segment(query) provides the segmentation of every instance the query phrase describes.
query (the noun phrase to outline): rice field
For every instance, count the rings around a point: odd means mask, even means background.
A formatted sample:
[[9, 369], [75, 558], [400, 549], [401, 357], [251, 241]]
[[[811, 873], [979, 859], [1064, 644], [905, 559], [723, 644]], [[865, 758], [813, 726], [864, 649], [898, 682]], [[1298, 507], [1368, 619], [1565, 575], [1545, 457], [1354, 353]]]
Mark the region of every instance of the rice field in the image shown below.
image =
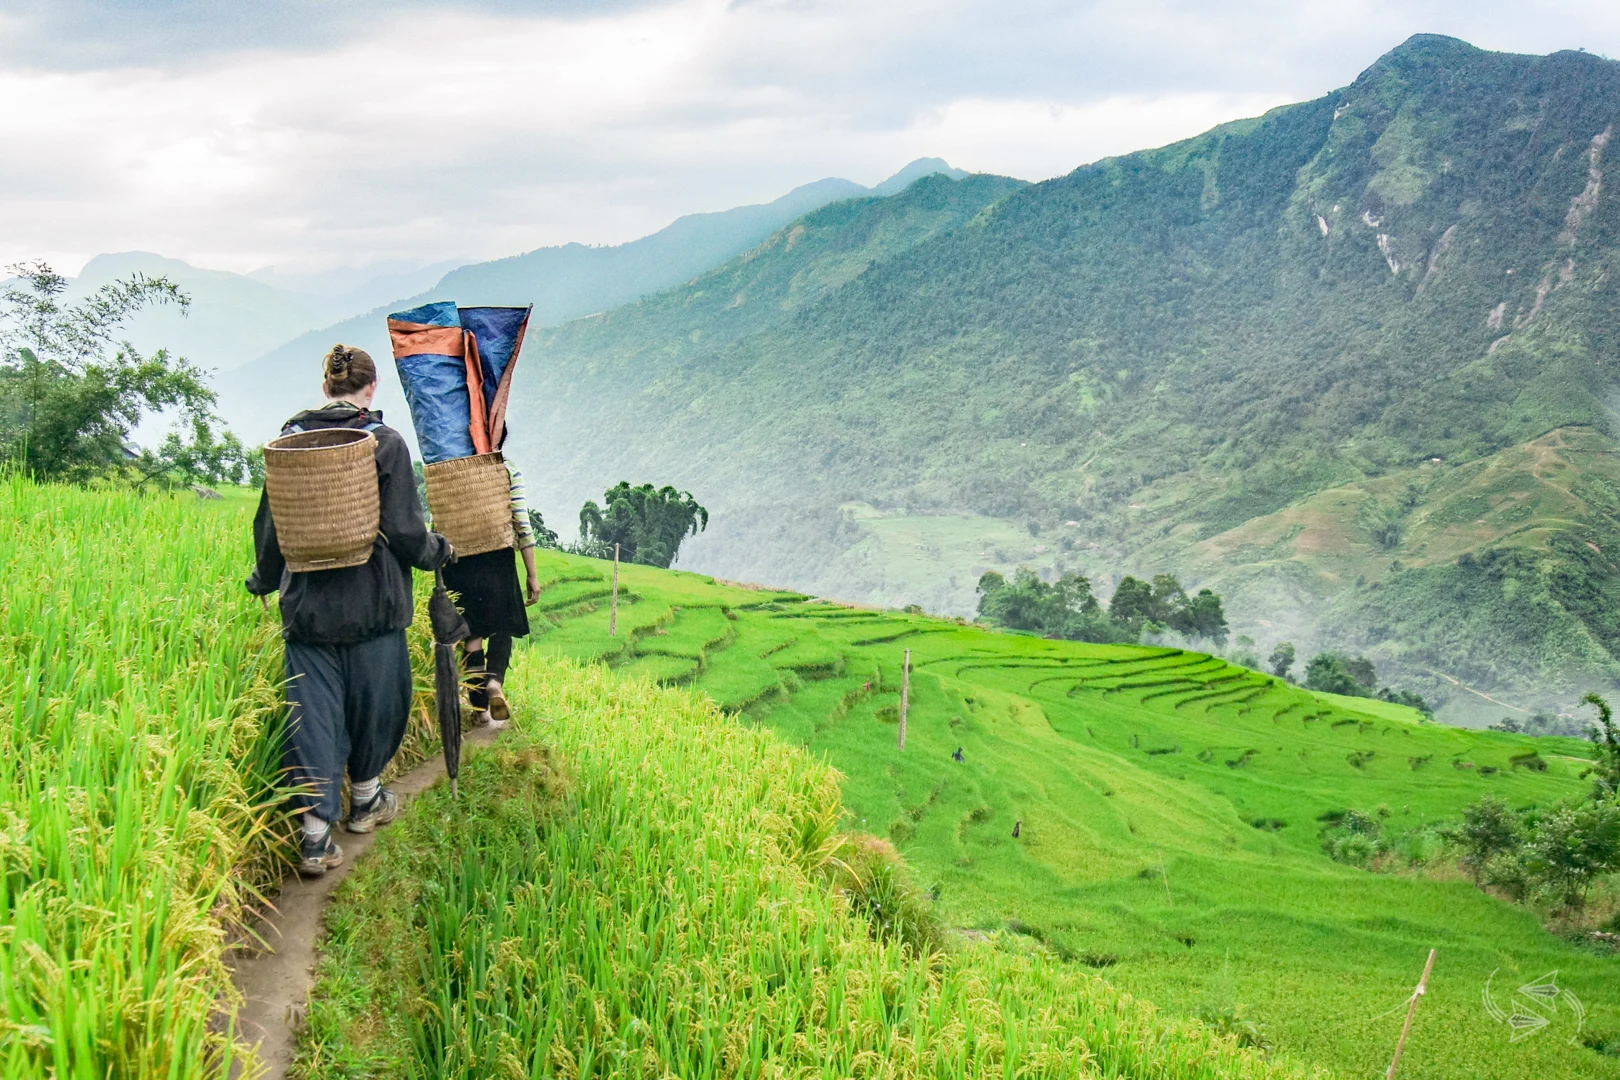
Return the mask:
[[[1004, 1077], [1257, 1078], [1307, 1075], [1285, 1061], [1264, 1059], [1197, 1025], [1174, 1020], [1093, 975], [1006, 934], [929, 959], [896, 939], [875, 939], [868, 924], [824, 878], [839, 854], [840, 778], [830, 767], [762, 730], [741, 725], [702, 696], [530, 654], [509, 684], [522, 706], [516, 729], [468, 761], [459, 804], [437, 788], [395, 826], [339, 892], [301, 1063], [307, 1076], [518, 1077]], [[714, 642], [718, 623], [701, 619], [693, 636]]]
[[[282, 873], [286, 855], [276, 789], [283, 657], [274, 606], [267, 613], [242, 587], [252, 563], [250, 524], [256, 493], [227, 491], [223, 501], [36, 485], [15, 476], [0, 478], [0, 854], [0, 1074], [7, 1078], [214, 1077], [259, 1070], [251, 1050], [238, 1044], [231, 1021], [236, 1001], [224, 960], [227, 943], [241, 939], [240, 917]], [[423, 677], [415, 719], [395, 765], [408, 765], [438, 750]], [[425, 634], [413, 639], [418, 672], [432, 672]]]
[[221, 1075], [242, 1057], [217, 1006], [231, 1001], [223, 927], [271, 872], [268, 735], [277, 712], [280, 654], [275, 625], [242, 588], [250, 547], [239, 507], [199, 507], [197, 500], [38, 487], [15, 477], [0, 481], [0, 849], [5, 863], [0, 883], [0, 1071], [6, 1077], [200, 1077]]
[[[1364, 873], [1322, 856], [1318, 819], [1354, 806], [1401, 823], [1437, 820], [1489, 790], [1517, 806], [1548, 801], [1580, 787], [1581, 743], [1539, 740], [1545, 772], [1514, 767], [1527, 739], [1428, 726], [1399, 709], [1317, 697], [1207, 656], [1161, 649], [1057, 643], [627, 566], [618, 635], [607, 635], [605, 564], [543, 552], [544, 596], [511, 681], [519, 723], [498, 748], [469, 757], [461, 804], [432, 792], [386, 834], [335, 907], [302, 1063], [306, 1076], [944, 1076], [1273, 1077], [1321, 1067], [1341, 1076], [1381, 1073], [1426, 948], [1441, 955], [1402, 1076], [1620, 1077], [1615, 1060], [1579, 1046], [1561, 1012], [1545, 1037], [1513, 1041], [1482, 1005], [1482, 988], [1520, 985], [1550, 971], [1585, 1003], [1585, 1031], [1620, 1032], [1612, 958], [1575, 948], [1454, 876]], [[281, 656], [274, 617], [245, 594], [250, 504], [0, 483], [0, 853], [0, 1076], [253, 1076], [258, 1065], [235, 1038], [224, 952], [236, 919], [279, 872], [274, 764]], [[898, 846], [959, 944], [932, 960], [880, 933], [835, 886], [844, 830], [875, 834]], [[1261, 1058], [1187, 1018], [1201, 1012], [1260, 1021], [1275, 1050]], [[895, 750], [902, 655], [913, 656], [907, 751]], [[421, 708], [401, 763], [435, 751], [432, 728]]]
[[[616, 674], [701, 690], [743, 725], [768, 730], [838, 768], [852, 827], [892, 840], [938, 898], [947, 922], [975, 933], [1015, 928], [1046, 949], [1177, 1015], [1238, 1013], [1260, 1023], [1280, 1052], [1351, 1075], [1382, 1074], [1401, 1025], [1401, 1010], [1431, 946], [1440, 949], [1435, 976], [1403, 1063], [1403, 1076], [1620, 1077], [1620, 1059], [1581, 1046], [1578, 1034], [1620, 1033], [1620, 960], [1547, 934], [1531, 912], [1485, 896], [1453, 870], [1374, 873], [1333, 862], [1322, 851], [1323, 823], [1351, 808], [1379, 815], [1392, 830], [1417, 832], [1489, 792], [1516, 806], [1546, 804], [1584, 790], [1585, 744], [1430, 725], [1404, 706], [1317, 695], [1214, 657], [1171, 649], [1055, 642], [906, 614], [843, 607], [780, 592], [728, 586], [697, 575], [625, 566], [618, 637], [608, 638], [605, 602], [579, 603], [537, 622], [530, 653], [604, 661]], [[1553, 970], [1586, 1011], [1555, 1016], [1559, 1037], [1519, 1039], [1484, 1006], [1487, 987], [1521, 986]], [[543, 552], [541, 576], [607, 578], [604, 563]], [[907, 751], [896, 750], [903, 650], [913, 659]], [[1527, 749], [1538, 750], [1545, 772], [1514, 764]]]

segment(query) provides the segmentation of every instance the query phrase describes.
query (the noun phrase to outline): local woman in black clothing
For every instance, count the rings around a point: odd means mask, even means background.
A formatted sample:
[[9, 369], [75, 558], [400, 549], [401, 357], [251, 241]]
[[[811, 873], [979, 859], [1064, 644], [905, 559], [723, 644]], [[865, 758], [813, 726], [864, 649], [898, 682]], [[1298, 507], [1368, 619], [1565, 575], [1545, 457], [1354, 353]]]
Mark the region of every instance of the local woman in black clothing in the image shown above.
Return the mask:
[[246, 587], [261, 598], [279, 590], [286, 655], [289, 713], [282, 756], [290, 783], [304, 787], [294, 806], [302, 815], [301, 873], [316, 877], [344, 858], [331, 833], [342, 812], [342, 784], [346, 772], [352, 789], [346, 830], [362, 834], [394, 819], [398, 811], [397, 797], [379, 784], [379, 775], [400, 747], [409, 714], [413, 683], [405, 632], [413, 618], [412, 569], [435, 571], [455, 557], [447, 540], [426, 528], [406, 444], [398, 432], [382, 423], [382, 413], [370, 408], [376, 388], [376, 367], [367, 352], [338, 345], [323, 360], [326, 406], [297, 414], [284, 425], [283, 433], [320, 428], [362, 428], [373, 433], [380, 500], [379, 534], [368, 562], [356, 567], [296, 573], [287, 570], [266, 496], [262, 496], [254, 524], [257, 566]]
[[[463, 557], [443, 571], [444, 584], [455, 595], [472, 634], [464, 645], [463, 662], [467, 678], [473, 725], [501, 727], [510, 719], [510, 707], [503, 689], [515, 638], [527, 636], [530, 629], [525, 607], [538, 601], [539, 586], [534, 557], [535, 538], [528, 517], [521, 476], [508, 461], [509, 495], [515, 545], [481, 554]], [[526, 572], [526, 590], [519, 587], [515, 555], [522, 557]]]

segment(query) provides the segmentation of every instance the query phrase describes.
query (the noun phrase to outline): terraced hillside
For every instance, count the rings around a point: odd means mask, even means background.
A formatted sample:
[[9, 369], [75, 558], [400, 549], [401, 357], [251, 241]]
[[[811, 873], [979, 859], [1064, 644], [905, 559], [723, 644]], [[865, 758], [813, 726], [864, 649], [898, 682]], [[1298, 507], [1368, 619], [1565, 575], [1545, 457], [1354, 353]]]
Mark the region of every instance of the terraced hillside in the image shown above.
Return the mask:
[[[1490, 791], [1514, 805], [1544, 804], [1581, 791], [1584, 743], [1448, 729], [1399, 706], [1322, 697], [1207, 655], [1155, 648], [1087, 645], [1000, 634], [925, 616], [850, 608], [692, 575], [624, 566], [617, 636], [608, 636], [608, 567], [593, 560], [543, 552], [544, 590], [534, 652], [604, 661], [621, 674], [703, 689], [723, 708], [823, 755], [841, 772], [855, 827], [891, 838], [937, 894], [948, 921], [965, 928], [1013, 927], [1120, 986], [1180, 1013], [1233, 1013], [1260, 1020], [1280, 1050], [1357, 1076], [1383, 1069], [1401, 1021], [1400, 1011], [1430, 946], [1441, 954], [1405, 1068], [1414, 1076], [1620, 1076], [1620, 1061], [1570, 1042], [1575, 1020], [1561, 1016], [1564, 1035], [1513, 1042], [1481, 1004], [1486, 986], [1519, 986], [1551, 970], [1587, 1004], [1586, 1031], [1620, 1029], [1620, 1010], [1603, 993], [1614, 984], [1615, 960], [1576, 948], [1545, 932], [1531, 913], [1490, 898], [1453, 873], [1374, 873], [1333, 862], [1321, 852], [1323, 823], [1356, 808], [1411, 836]], [[904, 650], [912, 654], [907, 749], [896, 750]]]
[[[714, 518], [684, 555], [695, 568], [854, 600], [968, 614], [979, 574], [1023, 564], [1080, 569], [1098, 579], [1168, 572], [1227, 595], [1234, 632], [1300, 646], [1367, 651], [1387, 683], [1422, 691], [1447, 721], [1485, 727], [1508, 711], [1457, 683], [1526, 711], [1570, 709], [1589, 688], [1620, 686], [1620, 630], [1608, 615], [1620, 595], [1620, 571], [1598, 556], [1615, 543], [1616, 264], [1620, 249], [1614, 134], [1620, 127], [1620, 63], [1583, 53], [1514, 56], [1420, 34], [1376, 61], [1350, 86], [1170, 145], [1087, 164], [1064, 176], [1009, 191], [989, 177], [922, 183], [895, 199], [828, 206], [713, 272], [637, 304], [538, 333], [514, 391], [513, 455], [531, 467], [532, 494], [555, 524], [617, 479], [655, 480], [699, 493]], [[1573, 464], [1548, 486], [1537, 483], [1538, 454]]]

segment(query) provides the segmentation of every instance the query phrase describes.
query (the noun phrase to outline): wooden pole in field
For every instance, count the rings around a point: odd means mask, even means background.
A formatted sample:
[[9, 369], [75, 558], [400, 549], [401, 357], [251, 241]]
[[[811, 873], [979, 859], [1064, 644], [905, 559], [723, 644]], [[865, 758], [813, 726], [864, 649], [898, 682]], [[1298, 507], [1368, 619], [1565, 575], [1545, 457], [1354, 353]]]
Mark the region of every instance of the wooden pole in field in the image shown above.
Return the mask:
[[907, 719], [909, 703], [909, 681], [910, 655], [911, 651], [907, 649], [904, 654], [903, 670], [902, 693], [900, 708], [898, 745], [900, 751], [904, 752], [906, 740]]
[[1412, 997], [1405, 1023], [1392, 1060], [1386, 1074], [1386, 1080], [1394, 1080], [1408, 1036], [1412, 1026], [1416, 1010], [1420, 1000], [1425, 994], [1435, 960], [1436, 950], [1431, 948], [1422, 976]]
[[619, 568], [620, 544], [614, 543], [614, 559], [610, 613], [610, 636], [616, 636], [617, 614], [619, 586]]

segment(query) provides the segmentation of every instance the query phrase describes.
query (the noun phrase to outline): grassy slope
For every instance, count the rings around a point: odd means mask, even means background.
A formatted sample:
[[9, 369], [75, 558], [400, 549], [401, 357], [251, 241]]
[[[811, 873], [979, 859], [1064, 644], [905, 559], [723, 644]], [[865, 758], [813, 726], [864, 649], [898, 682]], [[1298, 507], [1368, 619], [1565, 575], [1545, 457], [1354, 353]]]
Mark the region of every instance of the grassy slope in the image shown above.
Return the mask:
[[[542, 653], [607, 659], [622, 670], [696, 684], [723, 705], [828, 758], [846, 777], [844, 797], [860, 828], [893, 837], [926, 882], [940, 885], [945, 913], [960, 926], [994, 927], [1016, 917], [1067, 953], [1104, 966], [1107, 979], [1177, 1012], [1238, 1003], [1265, 1021], [1281, 1049], [1357, 1076], [1383, 1067], [1401, 1018], [1384, 1014], [1405, 998], [1428, 947], [1440, 948], [1438, 973], [1407, 1060], [1415, 1075], [1620, 1076], [1620, 1064], [1554, 1038], [1509, 1042], [1482, 1011], [1480, 994], [1490, 973], [1516, 986], [1553, 968], [1592, 1008], [1588, 1029], [1615, 1028], [1620, 1015], [1603, 997], [1614, 963], [1577, 950], [1544, 932], [1530, 913], [1489, 898], [1464, 881], [1372, 874], [1335, 864], [1320, 853], [1317, 818], [1332, 811], [1388, 807], [1396, 825], [1443, 819], [1488, 791], [1520, 806], [1580, 792], [1581, 745], [1419, 724], [1411, 712], [1348, 699], [1326, 700], [1195, 654], [998, 635], [937, 620], [803, 602], [791, 596], [719, 585], [699, 576], [625, 566], [619, 638], [607, 637], [602, 564], [546, 552], [543, 572], [557, 581], [541, 599], [555, 625], [533, 644]], [[902, 649], [914, 650], [907, 752], [894, 752]], [[1533, 744], [1550, 763], [1545, 774], [1514, 770], [1507, 759]]]
[[458, 805], [442, 786], [427, 794], [344, 884], [333, 912], [302, 1061], [309, 1076], [829, 1077], [1114, 1077], [1206, 1080], [1300, 1075], [1285, 1063], [1268, 1063], [1114, 990], [1093, 975], [1011, 942], [968, 947], [930, 967], [897, 943], [876, 941], [822, 878], [841, 811], [836, 772], [766, 732], [741, 727], [702, 696], [617, 680], [605, 668], [546, 663], [529, 654], [511, 680], [520, 707], [514, 731], [468, 760]]
[[[911, 242], [871, 244], [871, 265], [833, 257], [836, 244], [885, 234], [858, 203], [821, 211], [798, 247], [784, 229], [755, 261], [741, 260], [658, 298], [547, 334], [520, 377], [516, 454], [547, 462], [535, 492], [551, 514], [566, 514], [618, 477], [657, 479], [696, 491], [717, 515], [689, 557], [719, 573], [859, 598], [919, 600], [941, 610], [970, 607], [976, 547], [921, 553], [837, 509], [851, 502], [950, 516], [948, 522], [1036, 522], [1053, 553], [1067, 539], [1069, 565], [1229, 577], [1249, 628], [1268, 619], [1304, 646], [1323, 640], [1378, 649], [1392, 676], [1439, 690], [1443, 671], [1495, 694], [1546, 690], [1568, 702], [1594, 680], [1613, 681], [1620, 632], [1557, 588], [1560, 575], [1575, 571], [1593, 592], [1620, 593], [1620, 573], [1582, 563], [1585, 542], [1607, 547], [1617, 514], [1613, 499], [1513, 501], [1522, 534], [1487, 528], [1429, 530], [1420, 519], [1449, 509], [1447, 483], [1492, 499], [1496, 478], [1468, 473], [1469, 462], [1501, 466], [1554, 431], [1585, 429], [1592, 448], [1612, 451], [1615, 260], [1620, 242], [1614, 147], [1600, 137], [1620, 120], [1620, 64], [1568, 52], [1539, 58], [1484, 52], [1453, 40], [1419, 36], [1378, 61], [1348, 88], [1167, 147], [1097, 163], [1008, 194], [969, 220]], [[1366, 542], [1363, 506], [1434, 456], [1449, 479], [1421, 495], [1409, 533], [1428, 553], [1231, 550], [1214, 563], [1196, 544], [1282, 512], [1325, 518], [1352, 548]], [[1355, 564], [1484, 554], [1502, 547], [1538, 564], [1523, 575], [1546, 617], [1531, 622], [1428, 570], [1395, 594], [1358, 592]], [[1569, 630], [1592, 641], [1587, 656], [1560, 655]], [[904, 570], [861, 547], [904, 556]], [[801, 279], [838, 286], [793, 291]], [[1584, 469], [1602, 454], [1572, 455]]]

